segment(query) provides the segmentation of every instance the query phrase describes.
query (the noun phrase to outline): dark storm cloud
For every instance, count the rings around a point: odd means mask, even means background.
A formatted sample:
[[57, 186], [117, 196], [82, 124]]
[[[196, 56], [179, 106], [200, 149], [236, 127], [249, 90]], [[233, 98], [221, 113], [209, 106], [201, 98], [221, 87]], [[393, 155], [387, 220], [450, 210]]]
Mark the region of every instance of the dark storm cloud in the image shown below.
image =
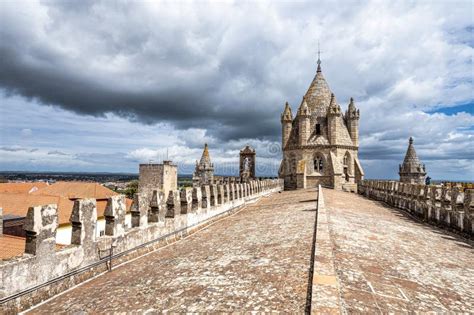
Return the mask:
[[[173, 87], [162, 91], [126, 91], [103, 85], [57, 67], [35, 67], [24, 63], [20, 54], [7, 47], [2, 47], [0, 54], [2, 58], [0, 65], [0, 85], [10, 93], [18, 94], [30, 98], [35, 98], [45, 104], [56, 105], [79, 114], [94, 115], [100, 115], [110, 112], [149, 124], [160, 122], [170, 122], [179, 128], [185, 129], [194, 127], [201, 128], [205, 127], [210, 129], [211, 133], [218, 138], [229, 139], [239, 137], [251, 137], [255, 135], [267, 136], [274, 134], [277, 129], [278, 121], [256, 124], [268, 116], [268, 112], [261, 110], [256, 106], [249, 108], [237, 100], [229, 100], [218, 98], [210, 91], [190, 86]], [[213, 81], [208, 85], [216, 85]]]
[[[256, 137], [276, 139], [279, 127], [278, 114], [280, 107], [271, 96], [265, 94], [265, 87], [269, 81], [267, 67], [268, 56], [277, 51], [276, 45], [256, 32], [242, 39], [246, 46], [224, 48], [226, 39], [224, 31], [207, 28], [212, 26], [205, 23], [198, 24], [192, 35], [185, 27], [178, 27], [166, 29], [151, 29], [151, 25], [142, 25], [133, 17], [128, 21], [131, 26], [121, 25], [119, 29], [102, 14], [119, 15], [124, 21], [129, 16], [120, 9], [130, 9], [122, 4], [106, 13], [100, 12], [101, 6], [92, 9], [94, 3], [74, 4], [62, 2], [49, 2], [45, 11], [46, 21], [38, 26], [44, 29], [29, 31], [11, 24], [23, 22], [11, 19], [2, 36], [0, 47], [0, 86], [9, 94], [15, 94], [34, 99], [44, 104], [58, 106], [79, 114], [99, 116], [111, 112], [127, 118], [149, 124], [167, 121], [179, 129], [198, 128], [207, 129], [210, 135], [222, 140]], [[113, 73], [116, 69], [93, 69], [99, 58], [105, 63], [113, 63], [119, 58], [127, 58], [128, 65]], [[105, 19], [93, 33], [85, 23], [98, 23], [100, 16]], [[201, 53], [192, 41], [201, 46], [201, 41], [208, 42]], [[61, 42], [51, 45], [55, 39], [65, 39], [64, 47]], [[218, 45], [221, 46], [219, 56], [214, 55]], [[68, 56], [62, 49], [66, 50], [76, 57]], [[63, 38], [62, 31], [72, 38]], [[205, 34], [216, 30], [217, 35]], [[270, 115], [278, 119], [267, 120]]]

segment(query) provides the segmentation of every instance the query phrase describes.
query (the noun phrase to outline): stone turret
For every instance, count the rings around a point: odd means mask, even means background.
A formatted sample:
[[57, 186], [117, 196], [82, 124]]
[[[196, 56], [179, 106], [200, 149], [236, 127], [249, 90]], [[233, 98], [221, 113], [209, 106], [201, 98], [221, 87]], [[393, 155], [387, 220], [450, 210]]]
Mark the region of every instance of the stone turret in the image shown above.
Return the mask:
[[310, 111], [306, 102], [305, 98], [303, 97], [302, 103], [299, 108], [298, 111], [297, 115], [299, 131], [298, 138], [299, 145], [306, 145], [309, 137], [310, 135], [310, 115], [311, 117]]
[[409, 140], [409, 145], [404, 159], [403, 164], [399, 165], [400, 182], [404, 182], [421, 184], [425, 184], [426, 174], [425, 165], [421, 163], [417, 156], [413, 143], [414, 141], [411, 136]]
[[292, 115], [291, 108], [288, 103], [289, 102], [286, 102], [284, 111], [281, 116], [282, 132], [282, 149], [285, 147], [291, 134], [293, 117]]
[[197, 160], [195, 170], [193, 177], [193, 186], [209, 185], [214, 183], [214, 167], [211, 161], [207, 143], [206, 142], [199, 164]]
[[331, 95], [331, 100], [327, 111], [328, 127], [328, 137], [329, 142], [331, 145], [335, 145], [338, 137], [338, 124], [337, 120], [341, 115], [341, 109], [337, 102], [333, 93]]
[[359, 145], [358, 139], [359, 129], [359, 119], [360, 115], [359, 110], [355, 107], [353, 98], [351, 96], [349, 105], [345, 115], [345, 117], [349, 134], [354, 145], [357, 146]]

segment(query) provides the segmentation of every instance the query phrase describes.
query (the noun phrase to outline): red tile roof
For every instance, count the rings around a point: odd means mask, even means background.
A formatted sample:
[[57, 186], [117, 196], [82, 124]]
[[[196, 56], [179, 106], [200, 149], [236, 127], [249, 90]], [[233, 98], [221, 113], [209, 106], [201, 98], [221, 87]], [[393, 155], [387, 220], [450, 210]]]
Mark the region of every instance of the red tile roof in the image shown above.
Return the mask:
[[[22, 237], [0, 234], [0, 260], [4, 259], [8, 259], [17, 256], [23, 255], [25, 248], [26, 238]], [[60, 250], [60, 249], [65, 247], [66, 245], [56, 244], [56, 250]]]
[[48, 186], [48, 184], [44, 182], [33, 182], [21, 183], [17, 183], [11, 182], [13, 183], [0, 183], [0, 193], [30, 193]]
[[20, 237], [1, 234], [0, 237], [0, 260], [22, 255], [24, 253], [25, 247], [25, 238]]
[[103, 186], [98, 183], [92, 182], [57, 182], [31, 193], [37, 195], [42, 195], [61, 196], [66, 197], [70, 199], [91, 198], [102, 199], [106, 199], [112, 196], [117, 195], [117, 193]]
[[57, 204], [59, 209], [58, 218], [60, 224], [69, 223], [69, 217], [71, 213], [73, 205], [73, 201], [67, 198], [58, 196], [49, 196], [35, 195], [23, 193], [0, 193], [0, 207], [3, 208], [3, 216], [8, 215], [12, 215], [20, 217], [25, 217], [29, 207], [51, 204]]
[[[90, 198], [97, 198], [97, 217], [103, 217], [107, 202], [107, 198], [118, 194], [117, 193], [97, 183], [79, 182], [57, 182], [31, 193], [0, 193], [0, 207], [3, 208], [3, 216], [8, 214], [21, 217], [25, 217], [29, 207], [50, 204], [58, 204], [58, 221], [60, 225], [65, 224], [69, 224], [69, 219], [72, 211], [73, 205], [75, 199]], [[126, 198], [127, 212], [130, 211], [132, 200]]]

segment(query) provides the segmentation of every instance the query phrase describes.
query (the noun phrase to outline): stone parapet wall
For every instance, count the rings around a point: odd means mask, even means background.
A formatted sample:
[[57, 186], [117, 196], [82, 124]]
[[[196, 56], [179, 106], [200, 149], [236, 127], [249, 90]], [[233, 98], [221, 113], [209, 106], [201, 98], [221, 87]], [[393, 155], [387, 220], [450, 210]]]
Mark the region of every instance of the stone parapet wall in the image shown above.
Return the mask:
[[358, 184], [358, 193], [372, 199], [384, 202], [391, 206], [405, 210], [411, 214], [425, 221], [438, 226], [455, 230], [460, 232], [474, 239], [474, 189], [465, 189], [462, 187], [451, 186], [453, 187], [431, 185], [404, 183], [396, 181], [364, 180]]
[[[223, 184], [235, 182], [244, 182], [244, 180], [239, 176], [228, 176], [214, 175], [214, 183], [217, 184]], [[259, 180], [274, 179], [279, 179], [276, 177], [265, 177], [257, 176], [253, 179], [255, 180]]]
[[84, 199], [75, 201], [70, 220], [72, 225], [71, 245], [59, 249], [54, 241], [58, 225], [56, 204], [29, 208], [25, 224], [27, 236], [25, 252], [22, 256], [0, 261], [0, 313], [15, 313], [28, 308], [75, 285], [107, 270], [113, 264], [121, 263], [184, 237], [223, 216], [238, 210], [248, 202], [252, 202], [261, 196], [283, 190], [283, 179], [266, 179], [264, 180], [252, 180], [248, 183], [221, 184], [170, 191], [167, 198], [156, 188], [152, 194], [137, 194], [132, 205], [132, 228], [127, 228], [125, 224], [125, 200], [123, 195], [114, 196], [109, 199], [105, 213], [106, 225], [106, 235], [97, 237], [95, 231], [97, 223], [96, 199]]

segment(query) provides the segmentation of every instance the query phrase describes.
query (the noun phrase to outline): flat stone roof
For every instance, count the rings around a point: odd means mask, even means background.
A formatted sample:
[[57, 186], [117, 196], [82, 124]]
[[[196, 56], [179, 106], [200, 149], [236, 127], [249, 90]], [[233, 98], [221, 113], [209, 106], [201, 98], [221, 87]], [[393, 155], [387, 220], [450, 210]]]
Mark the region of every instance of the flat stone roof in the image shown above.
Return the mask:
[[277, 310], [288, 313], [303, 313], [305, 309], [313, 235], [317, 192], [314, 188], [310, 191], [276, 193], [247, 206], [239, 212], [223, 219], [184, 239], [119, 267], [112, 271], [79, 286], [32, 310], [33, 313], [77, 312], [82, 311], [95, 313], [100, 312], [154, 311], [179, 313], [186, 312], [220, 312], [255, 311], [266, 312]]
[[427, 224], [417, 221], [402, 211], [354, 194], [325, 189], [323, 193], [326, 207], [325, 214], [329, 229], [329, 242], [332, 248], [332, 254], [340, 300], [340, 309], [348, 313], [423, 313], [427, 312], [444, 313], [474, 313], [474, 248], [471, 242]]
[[315, 189], [272, 194], [230, 216], [220, 220], [182, 240], [118, 267], [112, 271], [83, 284], [33, 309], [33, 313], [78, 312], [125, 312], [129, 311], [188, 312], [269, 312], [304, 313], [309, 283], [312, 288], [312, 312], [349, 313], [474, 312], [474, 253], [472, 243], [440, 229], [417, 221], [401, 211], [354, 194], [326, 189], [323, 190], [325, 206], [318, 213], [316, 247], [313, 279], [309, 279], [317, 193]]

